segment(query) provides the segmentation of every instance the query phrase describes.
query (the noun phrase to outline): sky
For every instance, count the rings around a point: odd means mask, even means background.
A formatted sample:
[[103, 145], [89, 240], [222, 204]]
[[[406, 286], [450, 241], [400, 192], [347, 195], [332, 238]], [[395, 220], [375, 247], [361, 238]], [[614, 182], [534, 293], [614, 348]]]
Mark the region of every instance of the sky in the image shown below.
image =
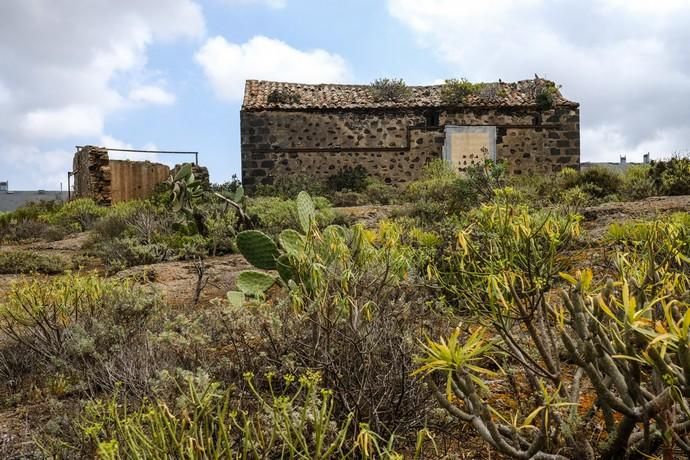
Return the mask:
[[[640, 161], [645, 152], [658, 159], [690, 149], [690, 0], [369, 0], [0, 0], [0, 181], [8, 179], [11, 190], [58, 189], [65, 186], [76, 144], [123, 148], [200, 151], [200, 163], [209, 168], [212, 182], [223, 182], [240, 173], [239, 112], [246, 78], [313, 83], [369, 83], [381, 77], [402, 78], [409, 84], [435, 84], [447, 78], [467, 78], [473, 81], [517, 81], [538, 75], [556, 81], [566, 97], [581, 104], [582, 161], [616, 161], [624, 153], [629, 161]], [[181, 157], [166, 155], [112, 154], [112, 158], [148, 159], [174, 165]]]

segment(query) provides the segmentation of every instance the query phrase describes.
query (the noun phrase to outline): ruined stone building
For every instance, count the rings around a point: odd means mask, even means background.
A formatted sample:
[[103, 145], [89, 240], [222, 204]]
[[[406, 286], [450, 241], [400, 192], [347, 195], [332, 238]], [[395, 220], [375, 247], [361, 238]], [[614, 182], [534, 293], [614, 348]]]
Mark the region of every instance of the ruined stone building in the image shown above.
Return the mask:
[[[103, 205], [109, 205], [128, 200], [147, 198], [153, 194], [157, 186], [176, 173], [182, 164], [177, 165], [172, 169], [164, 164], [147, 161], [116, 160], [110, 159], [106, 147], [85, 146], [78, 149], [73, 158], [73, 185], [75, 197], [88, 197]], [[209, 176], [207, 168], [193, 164], [194, 175], [208, 186]]]
[[[579, 104], [565, 99], [552, 82], [536, 78], [514, 83], [499, 82], [481, 85], [458, 104], [444, 102], [443, 85], [409, 87], [409, 95], [399, 100], [379, 100], [369, 85], [303, 84], [248, 80], [246, 84], [241, 119], [242, 181], [249, 187], [272, 183], [276, 177], [297, 174], [310, 175], [317, 179], [324, 179], [344, 168], [359, 165], [388, 184], [403, 184], [419, 177], [423, 165], [435, 158], [445, 158], [461, 170], [486, 158], [505, 161], [512, 174], [551, 173], [567, 166], [578, 168], [580, 160]], [[546, 90], [549, 95], [547, 106], [540, 97]]]

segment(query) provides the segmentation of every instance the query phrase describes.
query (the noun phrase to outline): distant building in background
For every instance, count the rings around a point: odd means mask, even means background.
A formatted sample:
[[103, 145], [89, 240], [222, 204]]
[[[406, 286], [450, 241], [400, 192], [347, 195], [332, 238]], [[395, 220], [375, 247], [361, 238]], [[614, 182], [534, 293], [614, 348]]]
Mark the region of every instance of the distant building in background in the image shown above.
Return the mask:
[[643, 154], [643, 163], [629, 162], [628, 163], [626, 155], [621, 155], [619, 162], [582, 162], [580, 165], [580, 170], [583, 171], [595, 167], [602, 167], [616, 171], [620, 172], [624, 172], [628, 168], [633, 165], [650, 164], [650, 153]]
[[9, 181], [0, 181], [0, 212], [13, 211], [25, 204], [31, 202], [51, 200], [64, 201], [67, 199], [67, 192], [57, 191], [38, 190], [34, 191], [14, 191], [9, 189]]

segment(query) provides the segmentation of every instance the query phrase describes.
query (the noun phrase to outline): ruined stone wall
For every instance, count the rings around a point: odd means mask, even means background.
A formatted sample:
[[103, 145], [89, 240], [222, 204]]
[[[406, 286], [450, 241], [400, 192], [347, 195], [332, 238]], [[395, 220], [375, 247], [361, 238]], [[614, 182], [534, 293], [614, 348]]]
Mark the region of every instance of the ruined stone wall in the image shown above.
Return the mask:
[[92, 146], [85, 146], [77, 151], [73, 160], [74, 185], [75, 197], [79, 198], [86, 197], [90, 197], [99, 204], [108, 205], [111, 203], [111, 172], [109, 164], [108, 152], [104, 149]]
[[241, 116], [242, 176], [244, 185], [251, 187], [261, 183], [268, 184], [276, 177], [294, 174], [307, 174], [319, 179], [324, 179], [345, 167], [360, 165], [370, 174], [390, 184], [402, 184], [418, 178], [425, 163], [442, 156], [445, 135], [443, 130], [445, 125], [497, 126], [497, 159], [506, 161], [511, 172], [515, 174], [542, 173], [556, 171], [564, 166], [579, 167], [579, 112], [577, 108], [557, 108], [541, 112], [531, 109], [499, 108], [465, 108], [452, 111], [438, 110], [439, 127], [426, 127], [429, 110], [329, 111], [300, 112], [296, 111], [242, 111]]
[[106, 149], [90, 146], [85, 146], [77, 151], [74, 157], [73, 164], [75, 197], [90, 197], [100, 204], [109, 205], [123, 201], [147, 197], [151, 195], [158, 184], [166, 180], [170, 174], [170, 168], [166, 165], [144, 161], [110, 160]]
[[152, 194], [157, 185], [165, 181], [170, 176], [170, 168], [166, 165], [144, 161], [116, 160], [109, 160], [112, 179], [111, 186], [112, 204], [135, 199], [147, 198]]

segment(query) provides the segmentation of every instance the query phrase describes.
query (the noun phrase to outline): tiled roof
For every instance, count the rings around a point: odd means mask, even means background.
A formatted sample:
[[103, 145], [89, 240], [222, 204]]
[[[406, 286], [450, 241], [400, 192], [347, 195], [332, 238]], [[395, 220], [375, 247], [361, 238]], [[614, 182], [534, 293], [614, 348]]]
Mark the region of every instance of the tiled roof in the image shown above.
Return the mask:
[[[348, 109], [371, 108], [407, 108], [440, 107], [448, 106], [441, 98], [442, 85], [422, 86], [410, 86], [410, 96], [401, 101], [379, 101], [375, 99], [369, 85], [317, 84], [308, 84], [251, 80], [247, 80], [246, 84], [242, 109], [247, 111], [271, 109], [293, 110], [306, 109]], [[462, 106], [489, 106], [522, 107], [536, 105], [536, 96], [540, 89], [554, 83], [544, 79], [536, 78], [512, 83], [501, 82], [484, 84], [479, 92], [466, 97]], [[575, 106], [579, 105], [564, 98], [557, 90], [553, 101], [556, 106]]]

